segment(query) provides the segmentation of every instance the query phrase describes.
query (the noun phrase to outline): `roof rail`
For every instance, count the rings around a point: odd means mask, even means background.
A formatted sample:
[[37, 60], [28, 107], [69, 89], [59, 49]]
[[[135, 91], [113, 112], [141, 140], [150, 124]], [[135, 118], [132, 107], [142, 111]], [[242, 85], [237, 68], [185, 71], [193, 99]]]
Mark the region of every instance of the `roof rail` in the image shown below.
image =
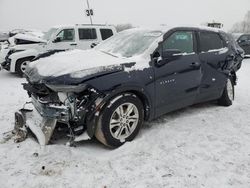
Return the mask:
[[77, 26], [113, 26], [115, 25], [105, 24], [74, 24]]

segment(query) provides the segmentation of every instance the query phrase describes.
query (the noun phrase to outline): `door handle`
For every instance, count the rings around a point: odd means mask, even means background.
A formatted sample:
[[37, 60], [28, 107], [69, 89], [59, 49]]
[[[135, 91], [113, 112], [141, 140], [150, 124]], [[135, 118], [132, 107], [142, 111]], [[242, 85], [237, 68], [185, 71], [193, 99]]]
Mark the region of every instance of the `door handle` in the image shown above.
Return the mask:
[[194, 62], [190, 64], [190, 67], [195, 68], [200, 68], [201, 64], [202, 63], [196, 62]]
[[73, 46], [76, 46], [78, 44], [75, 43], [73, 43], [69, 45]]

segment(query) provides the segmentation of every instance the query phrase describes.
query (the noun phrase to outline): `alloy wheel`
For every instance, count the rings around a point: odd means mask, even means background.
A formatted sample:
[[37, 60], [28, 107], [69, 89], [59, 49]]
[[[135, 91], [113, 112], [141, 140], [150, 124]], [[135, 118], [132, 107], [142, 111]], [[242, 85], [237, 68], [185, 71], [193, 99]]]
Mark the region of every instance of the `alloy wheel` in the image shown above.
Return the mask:
[[117, 107], [116, 109], [113, 113], [110, 119], [110, 123], [109, 127], [111, 135], [116, 139], [121, 140], [123, 140], [127, 138], [133, 133], [136, 128], [138, 124], [139, 118], [139, 113], [137, 108], [134, 104], [130, 103], [124, 103]]

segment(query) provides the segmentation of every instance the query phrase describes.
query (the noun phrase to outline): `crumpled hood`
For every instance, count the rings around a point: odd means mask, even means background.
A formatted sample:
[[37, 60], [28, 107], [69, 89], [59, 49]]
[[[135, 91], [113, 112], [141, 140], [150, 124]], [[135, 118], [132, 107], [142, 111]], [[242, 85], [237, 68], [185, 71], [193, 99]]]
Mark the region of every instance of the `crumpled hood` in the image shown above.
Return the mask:
[[[33, 42], [42, 43], [46, 43], [47, 41], [43, 39], [38, 37], [39, 36], [35, 36], [28, 34], [18, 34], [10, 38], [17, 39], [19, 39]], [[8, 40], [12, 42], [13, 41], [12, 39]]]
[[99, 75], [107, 74], [123, 70], [121, 64], [124, 64], [134, 62], [129, 58], [124, 58], [116, 57], [94, 49], [90, 50], [75, 50], [64, 52], [57, 53], [51, 56], [44, 58], [39, 59], [29, 64], [26, 70], [26, 74], [31, 82], [45, 82], [55, 80], [57, 80], [62, 83], [64, 79], [70, 80], [73, 82], [82, 80], [91, 79], [91, 77]]

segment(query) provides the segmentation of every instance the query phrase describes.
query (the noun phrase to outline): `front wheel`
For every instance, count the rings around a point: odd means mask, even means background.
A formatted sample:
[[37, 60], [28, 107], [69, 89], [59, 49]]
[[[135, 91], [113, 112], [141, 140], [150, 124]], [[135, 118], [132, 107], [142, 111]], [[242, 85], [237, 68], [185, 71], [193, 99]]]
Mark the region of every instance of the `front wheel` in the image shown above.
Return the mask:
[[26, 68], [31, 61], [31, 59], [29, 58], [23, 58], [25, 59], [21, 59], [17, 60], [16, 69], [16, 73], [20, 76], [22, 77], [23, 76], [26, 69]]
[[112, 147], [118, 147], [127, 141], [131, 141], [135, 138], [138, 133], [143, 122], [144, 116], [144, 109], [142, 104], [138, 97], [132, 94], [124, 94], [113, 99], [105, 108], [101, 115], [100, 115], [97, 127], [95, 134], [96, 138], [105, 145]]
[[220, 99], [218, 100], [218, 104], [222, 106], [231, 106], [233, 102], [235, 95], [234, 88], [234, 84], [232, 80], [233, 79], [228, 78], [227, 81], [227, 82], [222, 95]]

